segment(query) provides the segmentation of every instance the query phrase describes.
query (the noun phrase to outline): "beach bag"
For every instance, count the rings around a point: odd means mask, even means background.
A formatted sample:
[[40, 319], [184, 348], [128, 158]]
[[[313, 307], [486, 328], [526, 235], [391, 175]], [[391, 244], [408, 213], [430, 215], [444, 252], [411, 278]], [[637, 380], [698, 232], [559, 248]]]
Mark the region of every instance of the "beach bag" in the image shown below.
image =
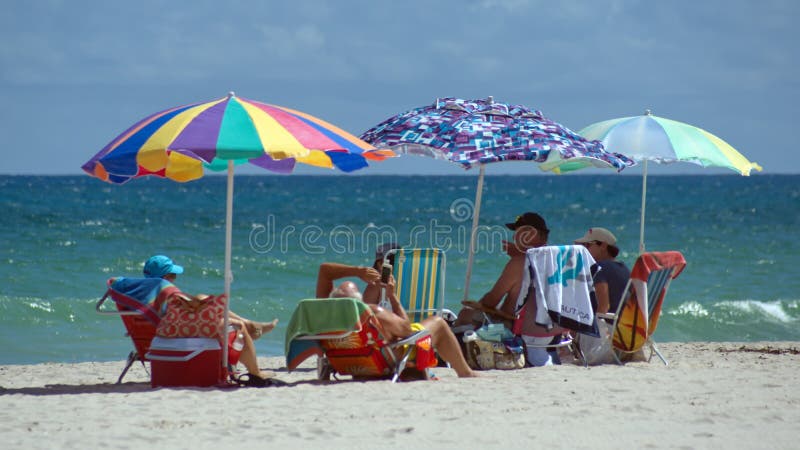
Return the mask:
[[463, 339], [467, 363], [472, 369], [483, 370], [495, 369], [506, 370], [520, 369], [525, 367], [525, 357], [524, 346], [521, 338], [515, 336], [501, 324], [490, 324], [474, 332], [469, 331], [465, 333]]
[[579, 335], [578, 342], [579, 347], [585, 359], [587, 365], [598, 365], [612, 363], [614, 362], [610, 325], [604, 320], [598, 319], [597, 321], [599, 334], [599, 338], [584, 334]]
[[166, 315], [160, 320], [155, 335], [168, 338], [205, 337], [221, 339], [226, 299], [225, 295], [211, 296], [199, 301], [184, 301], [180, 295], [172, 295], [167, 301]]

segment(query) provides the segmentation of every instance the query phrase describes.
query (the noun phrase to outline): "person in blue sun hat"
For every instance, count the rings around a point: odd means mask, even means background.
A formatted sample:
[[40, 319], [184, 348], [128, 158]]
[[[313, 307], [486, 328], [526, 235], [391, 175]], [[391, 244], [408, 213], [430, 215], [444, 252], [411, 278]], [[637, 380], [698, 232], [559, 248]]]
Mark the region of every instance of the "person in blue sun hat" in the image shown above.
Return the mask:
[[[229, 321], [233, 327], [240, 330], [244, 343], [239, 360], [247, 369], [247, 373], [236, 380], [239, 384], [256, 387], [265, 387], [278, 382], [273, 380], [275, 373], [271, 371], [264, 371], [259, 368], [253, 341], [274, 329], [279, 319], [275, 319], [271, 322], [256, 322], [240, 316], [232, 311], [229, 311]], [[174, 283], [178, 275], [184, 273], [184, 268], [176, 263], [169, 256], [159, 254], [149, 257], [144, 264], [143, 271], [146, 278], [159, 278], [165, 280], [168, 286], [160, 291], [154, 303], [158, 305], [166, 304], [167, 300], [178, 293], [184, 301], [200, 304], [213, 297], [204, 294], [190, 295], [182, 292]]]
[[[174, 263], [172, 259], [165, 255], [158, 254], [150, 257], [144, 264], [143, 271], [146, 278], [161, 278], [166, 280], [174, 285], [177, 275], [184, 273], [184, 268]], [[279, 319], [275, 319], [271, 322], [256, 322], [242, 317], [229, 310], [231, 319], [238, 320], [244, 323], [250, 335], [253, 339], [257, 339], [263, 335], [273, 330]], [[175, 290], [163, 290], [162, 294], [168, 296], [172, 294]], [[166, 299], [157, 299], [156, 303], [161, 304]], [[193, 297], [208, 297], [203, 294], [199, 294]]]

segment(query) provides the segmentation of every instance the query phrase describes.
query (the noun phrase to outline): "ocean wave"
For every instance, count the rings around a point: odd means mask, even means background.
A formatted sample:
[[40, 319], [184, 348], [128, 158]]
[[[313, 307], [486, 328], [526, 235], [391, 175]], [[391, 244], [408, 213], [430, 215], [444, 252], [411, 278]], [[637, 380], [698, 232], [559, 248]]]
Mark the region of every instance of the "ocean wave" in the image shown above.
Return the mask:
[[28, 322], [44, 322], [49, 323], [74, 322], [78, 317], [89, 321], [97, 316], [94, 307], [97, 299], [69, 299], [56, 297], [48, 299], [33, 297], [0, 296], [0, 309], [3, 313], [0, 323], [17, 324]]
[[755, 321], [764, 321], [776, 323], [787, 324], [800, 321], [800, 308], [798, 308], [799, 300], [783, 300], [769, 301], [747, 300], [727, 300], [713, 303], [709, 305], [703, 305], [695, 301], [688, 301], [672, 307], [664, 309], [664, 313], [671, 316], [699, 318], [708, 318], [714, 321], [727, 324], [748, 323]]
[[698, 302], [687, 302], [678, 306], [677, 308], [665, 310], [665, 314], [680, 316], [705, 317], [709, 316], [709, 311]]

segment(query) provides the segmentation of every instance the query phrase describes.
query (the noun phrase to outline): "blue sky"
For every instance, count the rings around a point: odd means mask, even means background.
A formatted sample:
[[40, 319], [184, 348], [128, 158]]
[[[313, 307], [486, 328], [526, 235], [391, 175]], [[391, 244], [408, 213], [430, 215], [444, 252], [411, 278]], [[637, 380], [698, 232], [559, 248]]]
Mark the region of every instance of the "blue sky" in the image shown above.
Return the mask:
[[[537, 1], [533, 0], [379, 1], [109, 1], [18, 1], [5, 3], [0, 18], [0, 125], [3, 137], [1, 174], [81, 174], [80, 166], [120, 132], [147, 114], [173, 106], [222, 97], [230, 90], [243, 97], [298, 109], [328, 120], [357, 135], [393, 114], [432, 102], [438, 97], [482, 98], [491, 95], [499, 101], [529, 105], [575, 131], [599, 120], [640, 114], [649, 107], [656, 115], [693, 124], [716, 134], [771, 173], [800, 173], [800, 158], [786, 159], [797, 152], [791, 135], [800, 97], [797, 19], [800, 1]], [[462, 169], [448, 163], [409, 157], [374, 166], [362, 173], [464, 173]], [[531, 163], [494, 164], [486, 173], [540, 173]], [[677, 164], [648, 169], [653, 173], [733, 173]], [[626, 172], [641, 174], [637, 167]]]

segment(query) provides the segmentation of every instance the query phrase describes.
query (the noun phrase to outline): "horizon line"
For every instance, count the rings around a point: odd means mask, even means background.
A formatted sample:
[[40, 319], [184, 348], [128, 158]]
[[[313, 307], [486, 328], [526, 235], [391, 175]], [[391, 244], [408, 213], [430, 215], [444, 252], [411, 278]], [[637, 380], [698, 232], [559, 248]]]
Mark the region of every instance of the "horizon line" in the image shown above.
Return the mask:
[[[316, 176], [320, 177], [341, 176], [405, 177], [409, 176], [430, 177], [473, 177], [477, 175], [471, 171], [462, 173], [425, 173], [421, 174], [409, 173], [378, 173], [356, 172], [347, 173], [338, 171], [328, 173], [276, 173], [272, 172], [258, 173], [236, 173], [234, 177], [255, 177]], [[626, 173], [590, 172], [581, 171], [573, 173], [559, 174], [544, 172], [493, 174], [485, 174], [484, 177], [498, 177], [567, 176], [629, 176], [642, 177], [642, 173]], [[771, 175], [780, 175], [787, 176], [800, 175], [800, 172], [754, 172], [747, 176], [729, 171], [725, 173], [716, 171], [711, 173], [648, 173], [647, 177], [676, 176], [728, 176], [749, 177]], [[0, 176], [14, 177], [18, 176], [45, 177], [82, 177], [97, 178], [84, 173], [6, 173], [0, 172]], [[223, 171], [206, 173], [200, 178], [215, 177], [226, 177], [227, 173]], [[147, 175], [139, 178], [164, 179], [169, 179], [155, 175]]]

